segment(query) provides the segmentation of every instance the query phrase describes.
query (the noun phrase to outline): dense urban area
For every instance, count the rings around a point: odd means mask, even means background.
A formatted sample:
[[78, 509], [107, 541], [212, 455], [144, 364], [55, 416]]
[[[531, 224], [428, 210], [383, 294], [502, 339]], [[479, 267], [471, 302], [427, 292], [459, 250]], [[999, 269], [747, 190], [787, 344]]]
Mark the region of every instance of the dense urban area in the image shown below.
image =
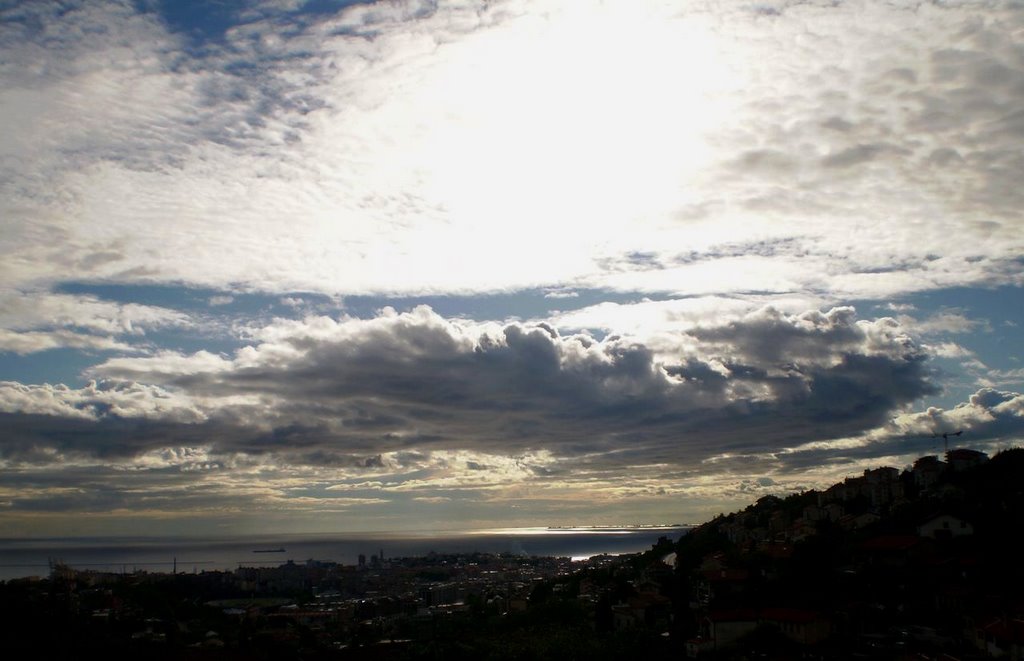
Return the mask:
[[1024, 573], [1017, 533], [1024, 523], [1024, 449], [1005, 450], [994, 455], [956, 448], [939, 457], [922, 457], [905, 470], [882, 466], [823, 490], [761, 499], [740, 512], [716, 517], [675, 540], [664, 538], [646, 552], [623, 556], [597, 556], [585, 561], [506, 554], [435, 554], [414, 558], [392, 558], [376, 552], [353, 566], [313, 560], [276, 567], [182, 573], [102, 573], [55, 565], [48, 577], [12, 580], [0, 585], [0, 605], [8, 658], [371, 659], [606, 659], [651, 657], [717, 659], [870, 659], [959, 660], [1024, 658]]

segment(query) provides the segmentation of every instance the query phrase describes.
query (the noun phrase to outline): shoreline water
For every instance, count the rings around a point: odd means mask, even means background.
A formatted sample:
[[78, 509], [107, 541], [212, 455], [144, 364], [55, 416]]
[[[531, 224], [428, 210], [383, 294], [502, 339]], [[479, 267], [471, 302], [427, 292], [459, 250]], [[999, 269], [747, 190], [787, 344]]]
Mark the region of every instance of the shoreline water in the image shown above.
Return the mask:
[[[109, 537], [0, 539], [0, 580], [49, 575], [50, 562], [60, 562], [76, 569], [118, 572], [153, 571], [180, 571], [193, 572], [235, 569], [240, 566], [255, 567], [277, 566], [288, 562], [303, 563], [309, 560], [355, 565], [360, 554], [368, 558], [383, 553], [385, 558], [426, 556], [430, 553], [511, 553], [517, 555], [583, 558], [601, 554], [618, 555], [646, 550], [664, 535], [674, 540], [689, 530], [688, 526], [595, 527], [573, 528], [529, 528], [429, 533], [374, 532], [368, 533], [254, 535], [216, 538]], [[256, 554], [253, 549], [284, 548], [282, 553]]]

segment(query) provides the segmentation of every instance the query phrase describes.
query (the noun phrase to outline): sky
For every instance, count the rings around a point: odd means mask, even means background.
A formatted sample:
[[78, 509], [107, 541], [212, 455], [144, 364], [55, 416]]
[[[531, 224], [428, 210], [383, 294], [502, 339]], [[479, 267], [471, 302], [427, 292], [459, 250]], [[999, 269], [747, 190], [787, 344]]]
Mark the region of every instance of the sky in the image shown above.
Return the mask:
[[919, 456], [943, 451], [942, 433], [963, 432], [954, 443], [992, 453], [1021, 444], [1024, 429], [1024, 6], [1016, 2], [395, 0], [382, 2], [222, 0], [0, 1], [0, 499], [0, 537], [458, 530], [487, 527], [696, 523], [764, 497], [820, 488], [882, 464], [903, 468]]

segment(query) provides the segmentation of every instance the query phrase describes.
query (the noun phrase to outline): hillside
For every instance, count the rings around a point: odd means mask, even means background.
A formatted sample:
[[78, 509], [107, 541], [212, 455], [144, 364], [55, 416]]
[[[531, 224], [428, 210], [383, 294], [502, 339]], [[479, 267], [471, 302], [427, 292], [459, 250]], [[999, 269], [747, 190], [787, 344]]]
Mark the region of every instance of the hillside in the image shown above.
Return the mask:
[[757, 652], [788, 659], [790, 654], [819, 654], [825, 658], [1020, 658], [1024, 639], [1024, 570], [1017, 541], [1024, 517], [1024, 449], [1002, 451], [992, 458], [969, 450], [952, 450], [944, 463], [936, 457], [920, 458], [911, 470], [879, 468], [821, 491], [812, 491], [781, 498], [766, 496], [740, 512], [717, 517], [693, 530], [677, 542], [677, 634], [686, 638], [690, 657], [737, 658]]

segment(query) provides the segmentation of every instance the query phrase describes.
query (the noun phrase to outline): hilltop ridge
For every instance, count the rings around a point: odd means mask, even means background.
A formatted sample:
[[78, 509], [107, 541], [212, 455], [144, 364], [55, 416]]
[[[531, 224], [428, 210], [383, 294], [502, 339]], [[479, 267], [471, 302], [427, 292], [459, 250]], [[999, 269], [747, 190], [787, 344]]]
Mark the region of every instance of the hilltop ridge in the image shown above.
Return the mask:
[[1024, 521], [1024, 449], [1005, 450], [991, 457], [973, 450], [956, 449], [946, 453], [946, 462], [935, 456], [919, 458], [911, 469], [876, 468], [827, 488], [782, 497], [766, 496], [740, 511], [719, 516], [694, 528], [676, 543], [678, 633], [686, 637], [689, 657], [731, 658], [758, 652], [781, 657], [792, 646], [833, 658], [917, 658], [987, 658], [1005, 655], [1018, 659], [1024, 649], [1024, 571], [1019, 560], [1018, 532]]

